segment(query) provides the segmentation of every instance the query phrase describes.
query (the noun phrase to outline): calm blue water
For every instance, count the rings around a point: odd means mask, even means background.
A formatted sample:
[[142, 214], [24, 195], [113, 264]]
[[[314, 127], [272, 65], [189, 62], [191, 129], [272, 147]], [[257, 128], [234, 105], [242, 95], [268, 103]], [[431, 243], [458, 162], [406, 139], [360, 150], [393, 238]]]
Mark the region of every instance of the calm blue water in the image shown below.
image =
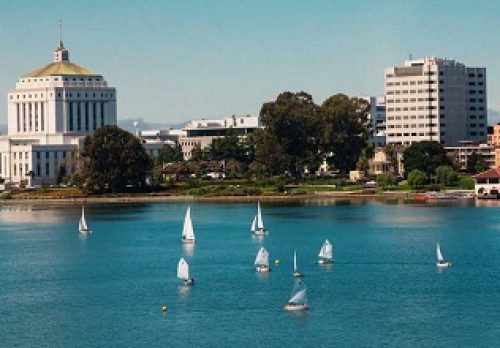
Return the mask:
[[[270, 233], [262, 242], [250, 235], [249, 228], [255, 209], [255, 204], [191, 203], [197, 241], [193, 250], [182, 249], [180, 232], [187, 203], [88, 205], [87, 216], [94, 233], [86, 239], [78, 236], [77, 228], [80, 206], [0, 206], [0, 345], [7, 347], [41, 346], [54, 347], [156, 347], [200, 346], [215, 347], [248, 346], [255, 347], [314, 346], [499, 346], [500, 335], [500, 206], [448, 205], [404, 205], [379, 203], [310, 201], [296, 204], [263, 203], [263, 216]], [[282, 312], [293, 284], [292, 265], [293, 249], [297, 249], [300, 269], [305, 273], [311, 310], [304, 315]], [[269, 250], [272, 259], [279, 258], [283, 262], [268, 275], [257, 275], [252, 264], [261, 243]], [[175, 277], [176, 265], [180, 256], [186, 256], [197, 285], [185, 289]], [[334, 243], [336, 263], [330, 267], [318, 267], [315, 257], [326, 236]], [[440, 240], [445, 257], [453, 261], [455, 267], [438, 272], [435, 267], [435, 242]], [[160, 307], [167, 304], [170, 312], [162, 314]]]

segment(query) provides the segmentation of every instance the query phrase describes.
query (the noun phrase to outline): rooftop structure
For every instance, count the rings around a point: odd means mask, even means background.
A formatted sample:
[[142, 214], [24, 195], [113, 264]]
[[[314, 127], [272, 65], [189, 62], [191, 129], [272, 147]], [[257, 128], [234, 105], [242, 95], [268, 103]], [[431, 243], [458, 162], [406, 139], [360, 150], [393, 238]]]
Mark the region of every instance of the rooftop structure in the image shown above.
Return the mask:
[[385, 69], [386, 121], [386, 135], [387, 143], [405, 145], [424, 140], [437, 141], [444, 145], [453, 146], [458, 145], [460, 141], [467, 140], [486, 142], [487, 127], [486, 69], [482, 67], [468, 67], [463, 64], [453, 60], [431, 57], [417, 60], [409, 60], [401, 67], [390, 67]]

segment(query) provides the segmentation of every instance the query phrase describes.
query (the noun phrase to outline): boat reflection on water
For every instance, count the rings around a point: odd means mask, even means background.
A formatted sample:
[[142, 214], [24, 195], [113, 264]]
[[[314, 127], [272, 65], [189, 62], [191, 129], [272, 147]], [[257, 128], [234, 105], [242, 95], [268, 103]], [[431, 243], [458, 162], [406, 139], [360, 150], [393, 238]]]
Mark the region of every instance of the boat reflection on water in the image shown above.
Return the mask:
[[186, 256], [192, 257], [194, 253], [195, 245], [194, 243], [182, 243], [183, 251]]
[[0, 220], [7, 223], [16, 223], [39, 224], [41, 223], [46, 224], [52, 224], [61, 222], [67, 219], [67, 211], [50, 208], [38, 208], [31, 206], [18, 205], [16, 206], [5, 206], [0, 209]]
[[178, 285], [177, 288], [179, 295], [182, 299], [186, 299], [190, 293], [190, 292], [193, 287], [192, 286]]

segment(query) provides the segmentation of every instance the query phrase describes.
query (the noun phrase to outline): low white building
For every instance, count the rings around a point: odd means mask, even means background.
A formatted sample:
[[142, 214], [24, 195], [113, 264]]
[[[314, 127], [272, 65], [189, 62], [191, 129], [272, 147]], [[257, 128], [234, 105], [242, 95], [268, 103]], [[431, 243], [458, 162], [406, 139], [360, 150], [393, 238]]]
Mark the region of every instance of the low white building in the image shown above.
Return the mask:
[[116, 89], [108, 86], [103, 76], [69, 61], [69, 52], [61, 41], [53, 56], [53, 62], [25, 75], [18, 80], [14, 89], [8, 92], [8, 135], [0, 137], [0, 175], [8, 182], [16, 184], [24, 182], [28, 185], [54, 182], [60, 166], [64, 164], [71, 175], [75, 170], [76, 160], [86, 135], [92, 134], [96, 129], [105, 125], [117, 125]]
[[226, 136], [230, 131], [234, 131], [237, 135], [243, 138], [252, 133], [257, 129], [261, 127], [259, 117], [253, 116], [232, 116], [223, 119], [207, 120], [203, 119], [197, 120], [193, 120], [186, 125], [182, 130], [186, 133], [179, 138], [179, 143], [182, 147], [183, 156], [185, 160], [189, 160], [191, 158], [192, 152], [195, 146], [199, 146], [203, 149], [207, 147], [212, 143], [213, 139], [220, 138]]
[[500, 168], [492, 168], [488, 170], [473, 176], [475, 183], [475, 191], [476, 197], [480, 198], [491, 199], [496, 199], [500, 198]]

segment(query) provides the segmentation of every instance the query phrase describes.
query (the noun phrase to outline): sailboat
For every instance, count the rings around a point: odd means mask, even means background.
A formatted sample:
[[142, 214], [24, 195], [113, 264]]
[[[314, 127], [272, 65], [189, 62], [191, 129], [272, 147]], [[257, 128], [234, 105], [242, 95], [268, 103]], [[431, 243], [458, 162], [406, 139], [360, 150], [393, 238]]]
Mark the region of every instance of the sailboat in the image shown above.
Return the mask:
[[294, 274], [293, 272], [294, 277], [302, 277], [303, 275], [302, 273], [298, 271], [297, 262], [297, 255], [295, 250], [294, 253]]
[[256, 270], [259, 272], [268, 272], [270, 271], [269, 264], [269, 254], [265, 248], [261, 247], [257, 254], [255, 261]]
[[182, 233], [182, 242], [185, 243], [194, 243], [195, 241], [195, 237], [192, 223], [190, 211], [190, 207], [188, 207], [185, 217], [184, 222]]
[[84, 206], [82, 206], [82, 212], [81, 217], [79, 221], [79, 232], [84, 235], [87, 235], [92, 233], [92, 232], [88, 227], [87, 223], [86, 222], [85, 215]]
[[452, 266], [452, 263], [449, 261], [445, 261], [441, 252], [440, 245], [439, 243], [436, 243], [436, 250], [437, 262], [436, 266], [441, 268], [450, 267]]
[[331, 243], [326, 239], [322, 246], [318, 255], [319, 258], [318, 261], [319, 264], [329, 264], [333, 262], [333, 247]]
[[190, 278], [189, 275], [189, 266], [187, 262], [186, 262], [184, 258], [181, 258], [178, 263], [177, 270], [177, 278], [181, 279], [183, 280], [185, 285], [193, 285], [194, 283], [194, 278]]
[[295, 311], [308, 310], [309, 308], [307, 301], [307, 288], [304, 282], [300, 279], [296, 279], [292, 291], [290, 298], [287, 304], [282, 308], [286, 311]]
[[268, 233], [264, 226], [261, 212], [260, 203], [259, 201], [258, 203], [257, 209], [257, 213], [254, 217], [251, 227], [251, 232], [255, 234], [256, 235], [265, 235]]

